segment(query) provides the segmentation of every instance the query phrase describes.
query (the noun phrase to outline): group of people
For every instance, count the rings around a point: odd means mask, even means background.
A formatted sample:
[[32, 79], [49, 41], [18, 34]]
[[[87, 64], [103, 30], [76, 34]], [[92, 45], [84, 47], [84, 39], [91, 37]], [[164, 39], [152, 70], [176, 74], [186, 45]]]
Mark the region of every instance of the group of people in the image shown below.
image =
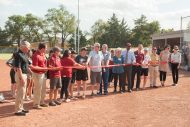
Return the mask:
[[[45, 43], [40, 43], [37, 50], [32, 52], [32, 54], [29, 53], [30, 49], [30, 43], [26, 41], [22, 41], [18, 51], [14, 55], [14, 61], [11, 67], [11, 81], [13, 81], [13, 71], [15, 74], [15, 81], [11, 83], [16, 83], [17, 89], [16, 87], [15, 115], [21, 116], [25, 116], [29, 111], [23, 108], [24, 98], [27, 98], [26, 91], [31, 98], [33, 92], [33, 109], [40, 109], [43, 107], [61, 105], [62, 102], [70, 102], [70, 99], [76, 99], [81, 96], [84, 100], [86, 96], [87, 80], [90, 79], [91, 96], [100, 95], [108, 95], [108, 88], [111, 81], [114, 80], [114, 93], [117, 93], [117, 85], [119, 85], [119, 92], [123, 93], [127, 91], [131, 93], [134, 90], [139, 91], [141, 82], [144, 90], [147, 84], [148, 75], [150, 72], [150, 88], [158, 88], [157, 79], [159, 71], [160, 73], [160, 78], [161, 86], [165, 86], [166, 76], [171, 66], [173, 81], [173, 86], [177, 85], [179, 76], [178, 72], [181, 61], [181, 55], [178, 51], [178, 46], [174, 46], [173, 52], [170, 54], [170, 45], [165, 46], [164, 50], [158, 56], [156, 47], [153, 47], [150, 51], [141, 44], [138, 45], [138, 49], [134, 52], [130, 43], [126, 43], [126, 50], [122, 51], [122, 49], [118, 48], [114, 50], [108, 51], [108, 45], [103, 43], [102, 47], [98, 42], [94, 44], [92, 51], [91, 50], [87, 56], [88, 48], [81, 48], [79, 55], [73, 50], [66, 50], [63, 52], [61, 48], [57, 47], [52, 48], [49, 53], [49, 58], [46, 57], [46, 52], [47, 48]], [[49, 104], [45, 104], [46, 90], [46, 79], [50, 80]], [[73, 92], [73, 87], [76, 82], [77, 86], [77, 97], [74, 97]], [[136, 76], [136, 89], [134, 89], [135, 78]], [[60, 93], [60, 97], [58, 97], [58, 93]], [[81, 85], [82, 87], [82, 95], [81, 92]]]

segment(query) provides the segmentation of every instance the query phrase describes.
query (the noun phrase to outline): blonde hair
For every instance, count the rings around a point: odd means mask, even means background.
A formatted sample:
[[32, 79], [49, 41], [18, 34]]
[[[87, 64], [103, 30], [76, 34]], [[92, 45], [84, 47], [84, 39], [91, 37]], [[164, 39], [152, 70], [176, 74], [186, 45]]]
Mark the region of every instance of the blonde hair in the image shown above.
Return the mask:
[[31, 44], [27, 41], [23, 41], [20, 43], [20, 47], [25, 47], [29, 48]]
[[100, 47], [100, 43], [96, 42], [94, 45], [94, 47]]

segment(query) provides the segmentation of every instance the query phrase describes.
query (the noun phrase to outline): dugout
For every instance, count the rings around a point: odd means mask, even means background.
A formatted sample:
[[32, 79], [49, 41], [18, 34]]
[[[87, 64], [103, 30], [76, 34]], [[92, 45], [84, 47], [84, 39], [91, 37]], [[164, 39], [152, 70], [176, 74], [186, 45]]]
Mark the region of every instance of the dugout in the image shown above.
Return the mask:
[[152, 40], [152, 46], [159, 47], [161, 48], [159, 49], [163, 49], [165, 45], [169, 44], [173, 50], [174, 45], [178, 45], [180, 47], [180, 51], [182, 54], [182, 68], [186, 70], [190, 70], [190, 30], [186, 30], [180, 31], [180, 30], [178, 31], [174, 31], [165, 33], [155, 34], [154, 34], [151, 36]]

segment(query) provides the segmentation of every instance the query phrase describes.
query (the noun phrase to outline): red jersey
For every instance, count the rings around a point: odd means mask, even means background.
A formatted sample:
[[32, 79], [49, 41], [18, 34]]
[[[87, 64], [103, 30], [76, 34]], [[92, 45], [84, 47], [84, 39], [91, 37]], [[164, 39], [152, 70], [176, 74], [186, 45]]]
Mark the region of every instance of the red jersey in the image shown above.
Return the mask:
[[142, 64], [142, 63], [144, 60], [144, 54], [142, 52], [138, 52], [138, 50], [134, 52], [136, 59], [136, 63]]
[[[68, 57], [63, 57], [61, 60], [61, 65], [64, 67], [70, 66], [74, 66], [75, 62], [72, 58]], [[72, 68], [63, 68], [62, 72], [61, 73], [62, 78], [63, 77], [67, 77], [72, 78]]]
[[[47, 63], [46, 59], [45, 54], [41, 53], [38, 51], [36, 51], [34, 55], [32, 57], [32, 65], [34, 66], [38, 66], [44, 68], [42, 67], [46, 68], [47, 67]], [[45, 71], [31, 70], [33, 71], [33, 72], [41, 74], [47, 72]]]
[[[57, 57], [54, 53], [50, 58], [48, 62], [48, 65], [54, 67], [61, 67], [61, 60], [58, 56]], [[49, 73], [50, 80], [52, 78], [57, 78], [61, 77], [61, 71], [59, 70], [50, 70]]]

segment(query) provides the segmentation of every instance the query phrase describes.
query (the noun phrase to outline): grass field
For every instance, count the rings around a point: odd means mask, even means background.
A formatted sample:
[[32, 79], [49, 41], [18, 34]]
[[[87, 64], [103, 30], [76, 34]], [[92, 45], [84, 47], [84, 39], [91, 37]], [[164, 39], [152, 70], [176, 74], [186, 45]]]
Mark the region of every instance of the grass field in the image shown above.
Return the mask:
[[0, 60], [6, 60], [10, 59], [12, 54], [4, 53], [2, 54], [0, 54]]

